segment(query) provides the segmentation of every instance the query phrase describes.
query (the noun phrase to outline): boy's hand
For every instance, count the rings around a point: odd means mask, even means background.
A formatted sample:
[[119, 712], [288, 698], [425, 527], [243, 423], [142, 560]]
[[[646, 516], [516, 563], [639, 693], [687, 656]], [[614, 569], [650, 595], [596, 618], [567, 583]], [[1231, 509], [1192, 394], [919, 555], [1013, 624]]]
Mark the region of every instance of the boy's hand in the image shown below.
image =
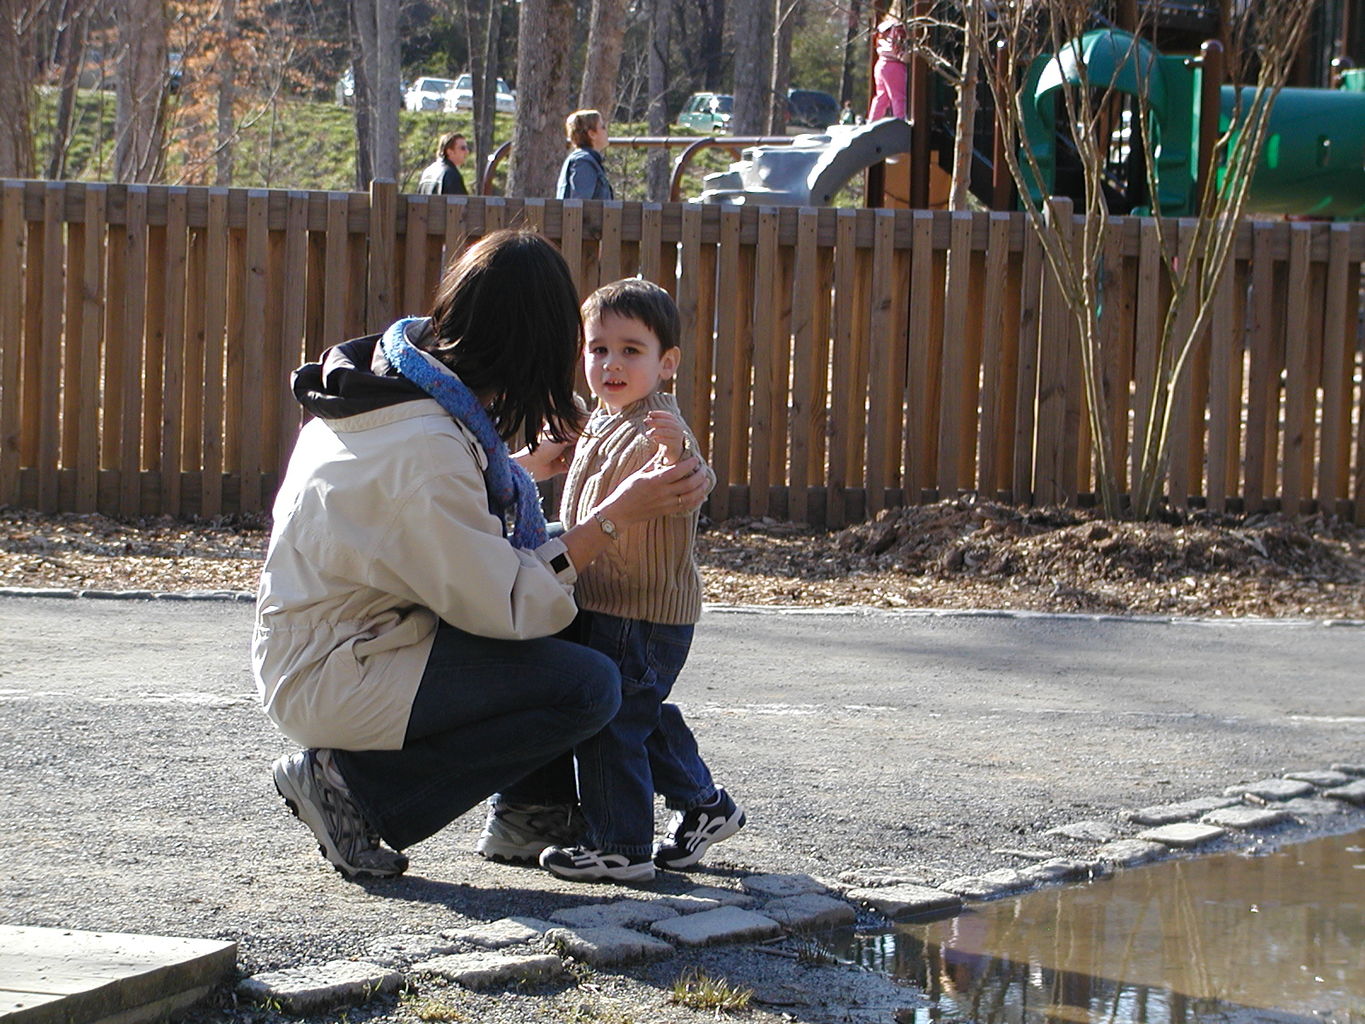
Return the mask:
[[659, 446], [659, 457], [665, 465], [676, 465], [684, 455], [686, 437], [681, 420], [670, 412], [662, 410], [652, 410], [645, 415], [645, 434]]

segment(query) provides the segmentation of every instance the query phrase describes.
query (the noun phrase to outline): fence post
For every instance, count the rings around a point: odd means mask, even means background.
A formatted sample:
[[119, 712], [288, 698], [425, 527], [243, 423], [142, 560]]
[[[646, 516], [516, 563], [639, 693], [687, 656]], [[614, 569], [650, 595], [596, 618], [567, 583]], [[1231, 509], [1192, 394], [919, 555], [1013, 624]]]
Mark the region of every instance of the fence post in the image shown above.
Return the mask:
[[373, 332], [383, 330], [394, 320], [394, 289], [397, 228], [397, 185], [392, 180], [376, 179], [370, 183], [370, 217], [368, 241], [368, 282], [365, 315], [366, 330]]

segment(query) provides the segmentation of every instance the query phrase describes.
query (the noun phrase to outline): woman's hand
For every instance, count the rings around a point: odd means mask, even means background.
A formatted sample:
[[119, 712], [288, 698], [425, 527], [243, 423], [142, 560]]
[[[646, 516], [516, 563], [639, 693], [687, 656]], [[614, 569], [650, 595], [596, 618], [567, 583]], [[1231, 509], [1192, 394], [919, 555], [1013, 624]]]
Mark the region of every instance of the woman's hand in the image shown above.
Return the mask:
[[698, 508], [704, 501], [709, 490], [709, 480], [696, 456], [690, 456], [673, 465], [652, 462], [622, 481], [598, 510], [620, 524], [627, 525]]
[[573, 456], [574, 441], [560, 442], [543, 439], [538, 444], [534, 451], [525, 448], [511, 456], [537, 481], [544, 480], [567, 471]]

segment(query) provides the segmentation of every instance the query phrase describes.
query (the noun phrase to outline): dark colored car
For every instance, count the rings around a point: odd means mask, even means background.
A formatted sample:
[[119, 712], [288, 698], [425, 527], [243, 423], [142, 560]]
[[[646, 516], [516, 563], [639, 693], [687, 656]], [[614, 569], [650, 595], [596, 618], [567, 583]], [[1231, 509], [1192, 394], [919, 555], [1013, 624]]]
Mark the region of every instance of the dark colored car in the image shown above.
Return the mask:
[[823, 131], [827, 127], [838, 123], [840, 111], [839, 105], [835, 97], [826, 92], [814, 90], [790, 89], [788, 93], [788, 114], [789, 124], [794, 127], [805, 127]]

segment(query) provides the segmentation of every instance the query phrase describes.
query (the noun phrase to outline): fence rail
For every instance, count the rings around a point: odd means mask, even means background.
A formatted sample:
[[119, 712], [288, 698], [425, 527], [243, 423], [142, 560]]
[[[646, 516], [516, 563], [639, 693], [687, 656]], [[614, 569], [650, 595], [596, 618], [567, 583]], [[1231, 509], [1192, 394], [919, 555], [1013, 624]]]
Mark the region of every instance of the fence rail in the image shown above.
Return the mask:
[[[446, 259], [478, 235], [513, 224], [539, 229], [561, 246], [581, 292], [638, 272], [676, 295], [683, 318], [684, 358], [676, 386], [682, 407], [717, 472], [711, 516], [762, 515], [839, 527], [893, 506], [969, 491], [1020, 503], [1075, 502], [1095, 491], [1075, 329], [1021, 214], [697, 206], [402, 195], [383, 182], [364, 194], [0, 181], [0, 503], [57, 511], [215, 516], [267, 507], [301, 418], [286, 381], [291, 368], [338, 340], [380, 329], [396, 315], [424, 312]], [[1365, 521], [1365, 419], [1362, 415], [1361, 263], [1365, 258], [1365, 224], [1250, 222], [1243, 225], [1217, 313], [1180, 394], [1167, 492], [1175, 505], [1325, 511]], [[1105, 379], [1119, 464], [1131, 465], [1135, 427], [1151, 394], [1158, 310], [1165, 283], [1151, 222], [1123, 217], [1105, 255]]]

